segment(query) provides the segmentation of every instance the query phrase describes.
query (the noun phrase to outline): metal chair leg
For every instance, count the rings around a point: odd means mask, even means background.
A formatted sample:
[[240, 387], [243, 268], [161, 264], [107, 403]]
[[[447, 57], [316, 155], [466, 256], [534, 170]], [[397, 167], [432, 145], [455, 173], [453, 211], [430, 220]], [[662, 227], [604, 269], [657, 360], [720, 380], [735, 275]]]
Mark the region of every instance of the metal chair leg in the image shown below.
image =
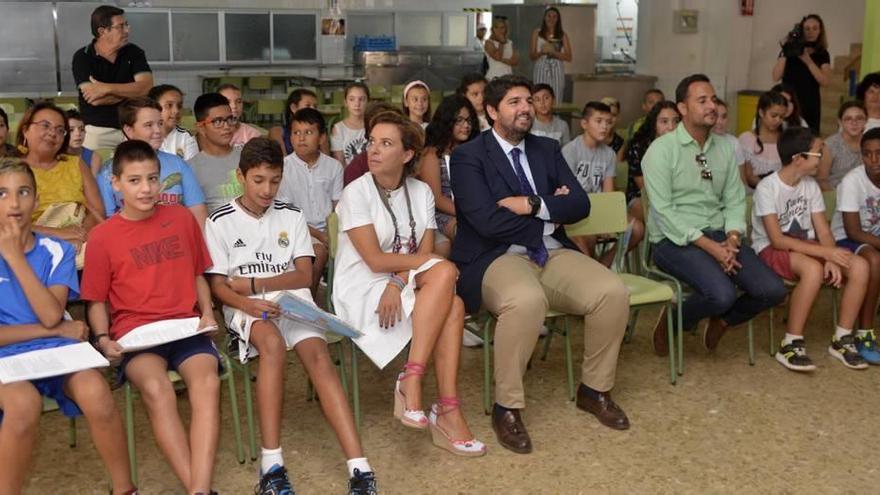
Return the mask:
[[130, 383], [126, 382], [124, 386], [125, 398], [125, 415], [128, 452], [130, 465], [131, 477], [133, 484], [137, 487], [138, 481], [135, 440], [134, 435], [133, 410], [133, 396]]
[[749, 364], [753, 367], [755, 363], [754, 340], [754, 329], [753, 320], [748, 320], [747, 331], [748, 349], [749, 357]]
[[569, 318], [567, 316], [563, 316], [563, 329], [567, 375], [569, 394], [569, 399], [574, 402], [575, 398], [575, 388], [573, 374], [573, 368], [571, 344], [571, 332], [569, 324]]
[[[676, 363], [676, 349], [673, 332], [667, 330], [667, 337], [668, 341], [667, 344], [669, 349], [670, 383], [675, 386], [677, 380]], [[672, 316], [674, 309], [672, 304], [667, 305], [667, 329], [673, 330], [673, 320]], [[678, 331], [679, 337], [682, 332]]]
[[77, 443], [76, 432], [76, 422], [75, 418], [70, 418], [69, 421], [68, 440], [68, 444], [70, 448], [75, 448]]
[[491, 389], [491, 376], [490, 349], [491, 345], [490, 336], [490, 327], [494, 318], [490, 316], [484, 324], [483, 327], [483, 365], [484, 370], [483, 377], [483, 397], [484, 413], [489, 416], [491, 405], [490, 401]]
[[353, 341], [349, 341], [351, 346], [351, 362], [352, 384], [352, 397], [354, 416], [356, 428], [360, 433], [361, 417], [360, 401], [359, 390], [358, 363], [357, 352], [357, 346]]

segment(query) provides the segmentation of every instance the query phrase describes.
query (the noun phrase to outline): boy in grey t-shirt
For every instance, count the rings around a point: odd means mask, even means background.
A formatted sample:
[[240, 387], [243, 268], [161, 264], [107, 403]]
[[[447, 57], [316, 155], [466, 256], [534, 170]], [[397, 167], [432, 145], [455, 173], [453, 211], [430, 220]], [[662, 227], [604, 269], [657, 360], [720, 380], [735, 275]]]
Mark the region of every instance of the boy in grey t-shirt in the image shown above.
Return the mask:
[[559, 142], [560, 146], [565, 146], [570, 140], [570, 132], [568, 124], [558, 117], [553, 114], [555, 100], [555, 96], [553, 88], [547, 84], [542, 83], [534, 86], [532, 90], [533, 103], [535, 110], [535, 118], [530, 132], [535, 135], [553, 138]]
[[612, 130], [611, 125], [612, 118], [610, 108], [602, 102], [588, 102], [584, 109], [581, 123], [584, 133], [563, 147], [562, 152], [564, 158], [581, 185], [587, 193], [608, 192], [613, 191], [616, 168], [616, 156], [614, 152], [604, 141]]
[[194, 104], [194, 112], [199, 130], [201, 151], [188, 161], [200, 184], [205, 196], [205, 203], [209, 213], [242, 194], [242, 187], [236, 175], [242, 150], [233, 147], [231, 143], [237, 121], [233, 114], [227, 98], [218, 93], [206, 93], [198, 97]]

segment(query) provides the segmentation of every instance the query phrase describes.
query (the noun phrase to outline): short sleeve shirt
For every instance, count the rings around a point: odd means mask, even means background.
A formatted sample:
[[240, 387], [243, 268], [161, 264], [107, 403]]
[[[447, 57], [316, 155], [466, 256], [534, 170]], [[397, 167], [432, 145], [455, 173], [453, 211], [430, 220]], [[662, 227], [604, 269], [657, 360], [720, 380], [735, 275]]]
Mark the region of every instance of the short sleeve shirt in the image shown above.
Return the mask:
[[824, 212], [825, 208], [823, 197], [817, 182], [811, 177], [804, 177], [794, 186], [787, 185], [779, 178], [778, 173], [773, 173], [760, 182], [755, 191], [754, 198], [752, 240], [752, 247], [756, 252], [760, 252], [771, 244], [763, 222], [763, 217], [772, 214], [776, 214], [782, 234], [802, 240], [815, 240], [816, 236], [811, 216], [814, 213]]
[[[90, 76], [100, 82], [115, 84], [124, 84], [134, 82], [136, 74], [151, 73], [144, 51], [136, 45], [130, 43], [122, 47], [117, 53], [115, 61], [111, 62], [95, 52], [94, 42], [78, 50], [74, 55], [72, 61], [72, 71], [77, 88], [86, 83], [90, 83]], [[79, 98], [79, 107], [84, 124], [102, 127], [121, 128], [117, 111], [118, 104], [94, 106], [86, 102], [80, 91]]]
[[[68, 300], [75, 300], [79, 293], [79, 285], [75, 264], [75, 249], [65, 241], [34, 233], [35, 241], [33, 248], [25, 254], [26, 260], [38, 279], [44, 287], [63, 286], [68, 288]], [[0, 325], [14, 325], [33, 324], [39, 321], [18, 280], [2, 256], [0, 256], [0, 302]]]
[[156, 205], [154, 214], [147, 219], [136, 221], [126, 219], [121, 215], [115, 215], [91, 231], [85, 261], [82, 283], [82, 300], [110, 303], [110, 337], [116, 340], [138, 326], [158, 321], [198, 316], [195, 276], [202, 274], [213, 264], [196, 218], [186, 209], [176, 205]]
[[231, 142], [233, 146], [242, 147], [253, 138], [259, 137], [263, 134], [258, 129], [246, 123], [241, 123], [239, 127], [234, 134]]
[[860, 166], [848, 172], [837, 187], [837, 207], [832, 220], [832, 230], [835, 240], [839, 240], [847, 238], [842, 216], [842, 212], [858, 212], [862, 231], [869, 234], [880, 237], [880, 189], [868, 178], [864, 166]]
[[309, 226], [323, 231], [326, 226], [326, 218], [333, 210], [333, 203], [339, 200], [342, 194], [343, 184], [343, 170], [341, 164], [335, 159], [321, 153], [314, 166], [310, 167], [294, 152], [284, 158], [284, 172], [277, 196], [278, 200], [294, 205], [302, 210]]
[[752, 131], [747, 131], [739, 136], [740, 151], [744, 163], [746, 161], [750, 163], [753, 173], [758, 176], [766, 176], [781, 169], [782, 165], [778, 152], [776, 143], [763, 143], [759, 148], [756, 136]]
[[562, 154], [565, 160], [584, 190], [588, 193], [602, 192], [602, 184], [605, 178], [616, 176], [616, 157], [614, 151], [607, 145], [600, 143], [595, 150], [589, 149], [584, 142], [583, 138], [577, 138], [562, 148]]
[[566, 145], [570, 140], [570, 131], [568, 126], [561, 118], [554, 116], [550, 123], [544, 123], [536, 119], [534, 121], [530, 132], [534, 135], [549, 137], [559, 142], [560, 146]]
[[825, 142], [828, 149], [832, 156], [832, 161], [829, 179], [830, 184], [835, 187], [839, 185], [844, 176], [851, 170], [862, 165], [862, 159], [860, 149], [851, 149], [845, 142], [841, 133], [838, 132], [828, 138]]
[[331, 151], [342, 151], [344, 156], [345, 165], [347, 166], [355, 156], [364, 151], [366, 144], [365, 130], [363, 128], [359, 129], [352, 129], [348, 127], [342, 122], [338, 122], [333, 127], [330, 139], [331, 145]]
[[205, 197], [205, 203], [209, 212], [213, 211], [239, 196], [243, 193], [242, 187], [237, 178], [236, 171], [239, 165], [241, 152], [240, 148], [234, 148], [230, 153], [222, 157], [218, 157], [201, 152], [188, 161], [191, 168], [197, 178]]
[[173, 129], [164, 139], [160, 151], [176, 155], [185, 160], [189, 160], [199, 152], [199, 148], [196, 139], [185, 129], [178, 126]]
[[[159, 201], [164, 204], [179, 205], [190, 207], [204, 204], [205, 198], [198, 181], [190, 166], [179, 157], [162, 151], [157, 151], [160, 162], [160, 182]], [[105, 209], [105, 216], [109, 217], [120, 210], [123, 204], [122, 194], [114, 191], [111, 184], [112, 166], [109, 160], [101, 169], [96, 179]]]

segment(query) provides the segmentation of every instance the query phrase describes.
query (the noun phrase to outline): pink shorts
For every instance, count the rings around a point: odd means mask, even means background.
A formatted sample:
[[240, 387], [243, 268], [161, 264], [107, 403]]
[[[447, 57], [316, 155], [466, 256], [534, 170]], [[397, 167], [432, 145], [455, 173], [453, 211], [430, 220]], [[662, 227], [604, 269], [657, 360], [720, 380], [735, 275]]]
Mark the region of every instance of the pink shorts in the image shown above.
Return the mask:
[[[793, 281], [797, 280], [797, 276], [793, 272], [791, 268], [790, 257], [790, 252], [785, 250], [781, 250], [768, 246], [761, 251], [758, 255], [760, 259], [766, 263], [776, 274], [786, 280]], [[818, 244], [818, 242], [813, 240], [808, 240], [804, 242], [808, 242], [814, 244]], [[818, 258], [813, 258], [824, 264], [825, 260]]]

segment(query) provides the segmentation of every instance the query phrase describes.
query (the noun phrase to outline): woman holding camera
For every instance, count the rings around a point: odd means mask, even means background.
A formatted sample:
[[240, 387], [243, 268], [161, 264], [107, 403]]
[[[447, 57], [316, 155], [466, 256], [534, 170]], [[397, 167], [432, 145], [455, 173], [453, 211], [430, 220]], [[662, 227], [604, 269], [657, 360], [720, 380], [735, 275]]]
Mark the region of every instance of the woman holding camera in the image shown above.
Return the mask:
[[811, 14], [803, 18], [797, 27], [788, 35], [772, 72], [773, 81], [780, 80], [794, 89], [801, 106], [801, 114], [815, 134], [819, 134], [821, 116], [821, 107], [820, 86], [825, 86], [829, 83], [831, 74], [830, 56], [827, 50], [827, 40], [824, 23], [819, 15]]

